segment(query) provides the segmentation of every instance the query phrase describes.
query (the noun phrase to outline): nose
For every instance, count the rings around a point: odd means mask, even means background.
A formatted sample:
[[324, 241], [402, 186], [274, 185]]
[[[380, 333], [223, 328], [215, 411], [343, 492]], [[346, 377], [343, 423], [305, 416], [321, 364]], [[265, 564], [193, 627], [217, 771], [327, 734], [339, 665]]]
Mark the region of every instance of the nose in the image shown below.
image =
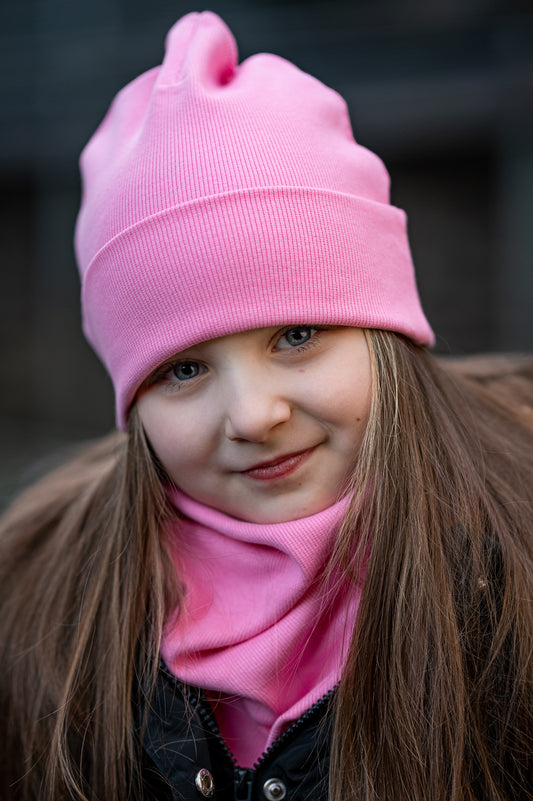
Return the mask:
[[256, 375], [240, 376], [234, 378], [227, 392], [224, 431], [226, 437], [234, 442], [239, 440], [257, 442], [264, 442], [274, 428], [290, 419], [292, 411], [290, 401], [278, 387], [266, 378]]

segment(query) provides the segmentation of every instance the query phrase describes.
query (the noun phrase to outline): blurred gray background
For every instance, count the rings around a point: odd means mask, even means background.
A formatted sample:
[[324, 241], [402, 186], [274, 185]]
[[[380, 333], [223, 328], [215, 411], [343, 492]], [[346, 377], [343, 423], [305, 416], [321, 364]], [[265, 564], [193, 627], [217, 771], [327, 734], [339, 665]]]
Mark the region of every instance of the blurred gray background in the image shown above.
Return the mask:
[[[458, 354], [482, 351], [533, 350], [533, 6], [531, 1], [465, 0], [369, 0], [212, 2], [207, 6], [224, 17], [237, 37], [241, 59], [261, 49], [287, 57], [341, 92], [348, 101], [356, 139], [382, 155], [391, 173], [393, 203], [406, 209], [422, 300], [438, 337], [437, 351]], [[79, 320], [79, 284], [72, 251], [72, 233], [79, 200], [78, 154], [105, 113], [113, 95], [128, 81], [161, 61], [165, 32], [181, 14], [201, 8], [167, 0], [6, 0], [0, 7], [0, 253], [2, 272], [0, 299], [0, 504], [18, 486], [73, 443], [105, 433], [114, 426], [110, 381], [81, 336]]]

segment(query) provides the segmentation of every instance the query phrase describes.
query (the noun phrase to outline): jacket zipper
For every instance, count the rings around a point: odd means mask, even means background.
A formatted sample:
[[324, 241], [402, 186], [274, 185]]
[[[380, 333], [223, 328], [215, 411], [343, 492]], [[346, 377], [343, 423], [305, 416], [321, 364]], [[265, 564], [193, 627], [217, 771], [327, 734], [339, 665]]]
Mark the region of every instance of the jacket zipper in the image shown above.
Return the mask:
[[196, 707], [204, 724], [214, 736], [232, 763], [234, 772], [234, 801], [251, 801], [254, 781], [257, 771], [264, 766], [266, 762], [273, 759], [295, 736], [299, 730], [316, 711], [330, 701], [337, 689], [338, 684], [321, 697], [283, 732], [276, 739], [263, 753], [251, 768], [242, 768], [238, 765], [235, 757], [221, 734], [212, 709], [207, 698], [203, 694], [201, 690], [198, 691]]
[[330, 701], [338, 687], [338, 683], [320, 698], [284, 731], [276, 739], [263, 753], [251, 768], [242, 768], [237, 764], [237, 760], [221, 734], [212, 709], [208, 700], [201, 689], [185, 685], [170, 672], [163, 662], [160, 668], [175, 684], [179, 685], [190, 703], [197, 709], [203, 724], [215, 738], [232, 764], [234, 773], [234, 801], [251, 801], [253, 785], [256, 772], [269, 760], [275, 757], [290, 741], [311, 716], [320, 708]]
[[267, 759], [272, 759], [282, 749], [314, 713], [327, 703], [333, 697], [339, 685], [336, 685], [322, 696], [283, 732], [276, 739], [263, 753], [259, 759], [253, 764], [253, 770], [255, 771], [264, 765]]

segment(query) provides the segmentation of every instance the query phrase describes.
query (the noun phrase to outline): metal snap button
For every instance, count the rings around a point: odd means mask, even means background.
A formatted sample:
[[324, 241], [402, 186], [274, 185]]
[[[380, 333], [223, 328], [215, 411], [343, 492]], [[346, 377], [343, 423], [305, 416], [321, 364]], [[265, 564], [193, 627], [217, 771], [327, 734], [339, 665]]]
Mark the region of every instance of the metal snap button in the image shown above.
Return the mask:
[[263, 790], [264, 796], [269, 801], [280, 801], [285, 798], [287, 792], [285, 784], [279, 778], [271, 778], [264, 783]]
[[198, 791], [206, 798], [213, 796], [215, 791], [215, 786], [212, 774], [206, 769], [201, 769], [197, 774], [195, 778], [195, 784]]

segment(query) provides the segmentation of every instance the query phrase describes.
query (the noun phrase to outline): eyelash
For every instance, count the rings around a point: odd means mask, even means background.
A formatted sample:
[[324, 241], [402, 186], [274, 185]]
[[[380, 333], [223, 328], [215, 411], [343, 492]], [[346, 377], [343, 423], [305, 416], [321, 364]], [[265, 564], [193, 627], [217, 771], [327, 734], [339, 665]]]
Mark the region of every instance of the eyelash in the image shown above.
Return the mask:
[[[181, 381], [174, 376], [174, 380], [168, 376], [171, 371], [181, 364], [198, 364], [202, 367], [201, 362], [191, 359], [184, 359], [182, 360], [170, 361], [160, 366], [147, 380], [147, 385], [152, 386], [159, 383], [161, 384], [166, 383], [174, 389], [179, 389], [188, 382], [186, 381]], [[321, 327], [314, 325], [293, 325], [283, 330], [276, 335], [275, 340], [276, 343], [290, 332], [300, 329], [307, 329], [313, 332], [308, 340], [302, 344], [280, 349], [278, 352], [287, 352], [287, 355], [291, 354], [298, 354], [306, 351], [314, 347], [318, 344], [319, 334], [324, 331], [329, 330], [327, 327]]]
[[180, 381], [175, 376], [173, 380], [168, 374], [180, 364], [202, 364], [192, 359], [188, 360], [184, 359], [166, 363], [159, 368], [157, 370], [149, 379], [149, 385], [152, 386], [156, 384], [168, 384], [174, 389], [179, 389], [188, 381]]
[[320, 333], [328, 329], [325, 327], [306, 325], [300, 325], [296, 326], [291, 326], [280, 333], [276, 338], [277, 343], [282, 337], [286, 337], [289, 332], [301, 329], [306, 329], [313, 332], [307, 341], [300, 345], [296, 345], [292, 347], [280, 349], [283, 351], [287, 351], [288, 354], [293, 353], [301, 353], [317, 345], [318, 343]]

